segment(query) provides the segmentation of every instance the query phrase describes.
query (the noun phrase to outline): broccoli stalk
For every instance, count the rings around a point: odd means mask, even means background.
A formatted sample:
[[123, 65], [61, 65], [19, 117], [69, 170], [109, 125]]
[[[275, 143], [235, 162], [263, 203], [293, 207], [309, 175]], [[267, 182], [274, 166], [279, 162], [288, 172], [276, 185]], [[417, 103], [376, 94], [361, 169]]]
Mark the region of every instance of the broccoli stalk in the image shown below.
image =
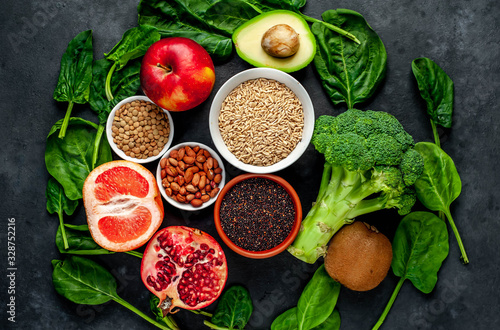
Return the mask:
[[413, 140], [394, 117], [386, 113], [370, 111], [365, 112], [352, 109], [337, 117], [327, 116], [319, 117], [316, 122], [312, 142], [318, 151], [324, 154], [326, 160], [317, 199], [303, 221], [300, 232], [288, 251], [298, 258], [309, 263], [313, 263], [326, 252], [328, 243], [332, 237], [343, 225], [353, 222], [356, 217], [383, 209], [396, 208], [401, 215], [409, 213], [416, 200], [416, 196], [412, 186], [423, 170], [423, 159], [413, 148]]

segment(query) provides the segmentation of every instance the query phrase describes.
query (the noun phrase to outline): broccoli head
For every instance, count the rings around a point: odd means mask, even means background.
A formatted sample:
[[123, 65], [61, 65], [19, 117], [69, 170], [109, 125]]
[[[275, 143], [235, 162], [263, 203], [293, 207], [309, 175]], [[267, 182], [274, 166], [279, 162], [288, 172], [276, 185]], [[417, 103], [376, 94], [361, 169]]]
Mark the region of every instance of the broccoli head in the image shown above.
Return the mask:
[[321, 116], [316, 120], [312, 140], [316, 150], [324, 155], [325, 161], [323, 176], [316, 202], [302, 222], [302, 228], [293, 244], [289, 247], [289, 251], [298, 258], [312, 264], [323, 254], [330, 239], [344, 224], [352, 222], [355, 217], [382, 209], [395, 208], [402, 215], [409, 213], [416, 201], [416, 197], [413, 185], [424, 170], [423, 157], [413, 148], [414, 141], [411, 135], [406, 132], [400, 122], [391, 114], [380, 111], [350, 109], [337, 116]]

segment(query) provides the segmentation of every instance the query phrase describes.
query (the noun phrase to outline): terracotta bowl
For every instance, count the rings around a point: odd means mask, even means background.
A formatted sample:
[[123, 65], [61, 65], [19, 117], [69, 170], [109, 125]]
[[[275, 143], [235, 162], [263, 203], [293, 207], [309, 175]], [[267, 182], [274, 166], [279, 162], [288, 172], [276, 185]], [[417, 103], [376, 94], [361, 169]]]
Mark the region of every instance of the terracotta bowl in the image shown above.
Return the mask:
[[[231, 249], [237, 253], [248, 258], [259, 259], [268, 258], [276, 255], [284, 251], [295, 239], [300, 229], [302, 218], [302, 209], [299, 197], [291, 185], [285, 179], [273, 174], [243, 174], [234, 178], [226, 184], [220, 192], [214, 207], [214, 219], [217, 232], [226, 245]], [[262, 178], [271, 180], [281, 185], [290, 196], [294, 205], [295, 215], [294, 223], [290, 232], [283, 242], [276, 246], [268, 250], [260, 251], [250, 251], [240, 247], [231, 241], [224, 231], [221, 224], [220, 213], [221, 204], [224, 197], [235, 185], [251, 178]]]

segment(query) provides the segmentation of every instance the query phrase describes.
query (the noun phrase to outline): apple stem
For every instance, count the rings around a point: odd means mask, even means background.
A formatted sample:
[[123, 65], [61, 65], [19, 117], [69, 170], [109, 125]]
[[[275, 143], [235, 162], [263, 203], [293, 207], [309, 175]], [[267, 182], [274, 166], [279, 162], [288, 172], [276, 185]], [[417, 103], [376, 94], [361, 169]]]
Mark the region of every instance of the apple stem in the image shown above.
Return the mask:
[[163, 69], [168, 73], [172, 71], [172, 68], [169, 66], [165, 66], [159, 63], [157, 63], [157, 67], [159, 67]]

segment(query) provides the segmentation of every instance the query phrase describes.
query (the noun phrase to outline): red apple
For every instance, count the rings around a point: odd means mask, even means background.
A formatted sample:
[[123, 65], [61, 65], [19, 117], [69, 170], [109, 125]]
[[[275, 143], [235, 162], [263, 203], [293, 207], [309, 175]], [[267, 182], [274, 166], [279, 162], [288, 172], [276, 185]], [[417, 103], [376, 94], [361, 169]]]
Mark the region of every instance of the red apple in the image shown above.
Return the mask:
[[144, 56], [141, 67], [140, 76], [141, 86], [146, 96], [159, 106], [170, 111], [184, 111], [196, 107], [208, 98], [213, 88], [215, 80], [214, 66], [212, 60], [206, 50], [196, 42], [188, 38], [180, 37], [168, 37], [160, 40], [151, 45]]

